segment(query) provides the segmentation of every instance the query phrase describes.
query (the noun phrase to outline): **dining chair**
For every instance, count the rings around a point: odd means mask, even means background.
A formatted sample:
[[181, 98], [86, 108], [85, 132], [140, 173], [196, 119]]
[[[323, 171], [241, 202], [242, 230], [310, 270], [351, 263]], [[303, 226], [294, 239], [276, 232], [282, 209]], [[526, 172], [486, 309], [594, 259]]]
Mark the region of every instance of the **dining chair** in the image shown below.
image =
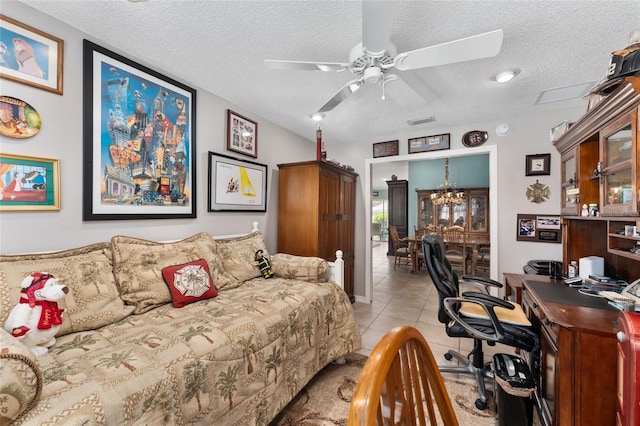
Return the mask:
[[399, 236], [396, 225], [389, 225], [389, 233], [392, 240], [393, 245], [395, 254], [394, 263], [394, 271], [397, 266], [401, 264], [401, 260], [405, 258], [406, 262], [405, 265], [409, 265], [411, 260], [409, 243], [407, 241], [403, 241]]
[[442, 424], [452, 426], [459, 424], [441, 374], [431, 350], [423, 335], [412, 326], [402, 326], [393, 329], [386, 333], [371, 352], [359, 377], [351, 400], [347, 426], [400, 425], [428, 425]]
[[467, 235], [464, 228], [460, 226], [454, 225], [444, 229], [442, 235], [445, 246], [445, 256], [451, 265], [461, 265], [463, 275], [467, 273], [468, 254], [466, 241]]

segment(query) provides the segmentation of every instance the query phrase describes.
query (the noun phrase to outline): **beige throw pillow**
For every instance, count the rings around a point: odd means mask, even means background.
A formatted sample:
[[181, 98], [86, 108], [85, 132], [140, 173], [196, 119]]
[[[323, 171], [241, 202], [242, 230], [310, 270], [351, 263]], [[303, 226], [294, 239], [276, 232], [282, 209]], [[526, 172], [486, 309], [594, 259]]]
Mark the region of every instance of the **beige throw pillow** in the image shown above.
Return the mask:
[[257, 231], [250, 234], [238, 238], [222, 240], [216, 240], [217, 246], [217, 252], [223, 263], [225, 271], [232, 275], [239, 283], [258, 277], [262, 276], [255, 260], [255, 252], [262, 249], [264, 256], [269, 256], [263, 240], [263, 235]]
[[122, 299], [127, 303], [135, 306], [134, 313], [138, 314], [143, 313], [158, 306], [171, 302], [171, 295], [162, 275], [162, 268], [202, 259], [206, 260], [215, 286], [218, 290], [239, 285], [235, 279], [224, 271], [222, 263], [216, 253], [216, 243], [208, 233], [200, 233], [180, 241], [169, 243], [163, 243], [125, 236], [115, 236], [111, 239], [114, 256], [114, 274], [121, 293]]
[[0, 255], [0, 301], [0, 326], [4, 324], [10, 312], [19, 300], [22, 280], [34, 272], [49, 272], [70, 290], [58, 305], [65, 310], [61, 327], [57, 334], [59, 336], [73, 332], [91, 330], [116, 322], [129, 315], [133, 309], [126, 306], [120, 298], [112, 269], [112, 259], [111, 244], [104, 242], [63, 251], [47, 253], [37, 253], [21, 255]]
[[328, 262], [324, 259], [317, 257], [308, 257], [291, 255], [289, 254], [278, 253], [273, 256], [272, 262], [272, 271], [278, 276], [289, 279], [293, 279], [311, 282], [328, 282], [330, 275], [330, 268]]

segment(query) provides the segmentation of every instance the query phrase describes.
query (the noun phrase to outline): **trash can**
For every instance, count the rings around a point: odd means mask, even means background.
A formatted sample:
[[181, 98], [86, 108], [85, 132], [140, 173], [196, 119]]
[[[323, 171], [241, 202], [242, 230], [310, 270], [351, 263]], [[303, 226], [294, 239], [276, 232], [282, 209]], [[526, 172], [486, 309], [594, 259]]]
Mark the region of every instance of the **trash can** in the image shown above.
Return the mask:
[[497, 407], [498, 424], [501, 426], [518, 426], [522, 425], [531, 426], [533, 421], [533, 395], [535, 391], [535, 383], [529, 368], [523, 359], [514, 355], [506, 354], [497, 354], [493, 356], [494, 384], [495, 399]]

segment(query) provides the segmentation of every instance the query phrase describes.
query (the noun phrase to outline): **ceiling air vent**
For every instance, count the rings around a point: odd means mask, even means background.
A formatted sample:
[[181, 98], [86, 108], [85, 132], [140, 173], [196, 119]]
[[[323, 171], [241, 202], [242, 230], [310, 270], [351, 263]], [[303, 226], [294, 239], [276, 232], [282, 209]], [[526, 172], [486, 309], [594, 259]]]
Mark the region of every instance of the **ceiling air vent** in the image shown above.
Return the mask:
[[429, 117], [424, 117], [413, 119], [411, 119], [407, 120], [407, 123], [412, 126], [427, 123], [436, 121], [435, 120], [435, 116], [427, 116]]

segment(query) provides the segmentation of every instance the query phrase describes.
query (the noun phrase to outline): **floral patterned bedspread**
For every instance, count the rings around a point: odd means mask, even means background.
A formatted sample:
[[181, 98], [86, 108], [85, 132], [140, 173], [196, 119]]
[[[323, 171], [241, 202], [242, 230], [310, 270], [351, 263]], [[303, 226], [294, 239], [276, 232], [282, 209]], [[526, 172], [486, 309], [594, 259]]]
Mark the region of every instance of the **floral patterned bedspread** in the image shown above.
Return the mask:
[[360, 348], [361, 342], [351, 305], [344, 291], [332, 283], [315, 283], [279, 278], [255, 278], [238, 287], [221, 291], [217, 298], [202, 301], [177, 309], [168, 304], [139, 315], [130, 315], [118, 322], [96, 330], [77, 332], [59, 337], [48, 353], [37, 359], [45, 382], [38, 404], [16, 421], [16, 425], [60, 425], [64, 424], [121, 425], [195, 424], [218, 425], [267, 425], [314, 375], [331, 361]]

